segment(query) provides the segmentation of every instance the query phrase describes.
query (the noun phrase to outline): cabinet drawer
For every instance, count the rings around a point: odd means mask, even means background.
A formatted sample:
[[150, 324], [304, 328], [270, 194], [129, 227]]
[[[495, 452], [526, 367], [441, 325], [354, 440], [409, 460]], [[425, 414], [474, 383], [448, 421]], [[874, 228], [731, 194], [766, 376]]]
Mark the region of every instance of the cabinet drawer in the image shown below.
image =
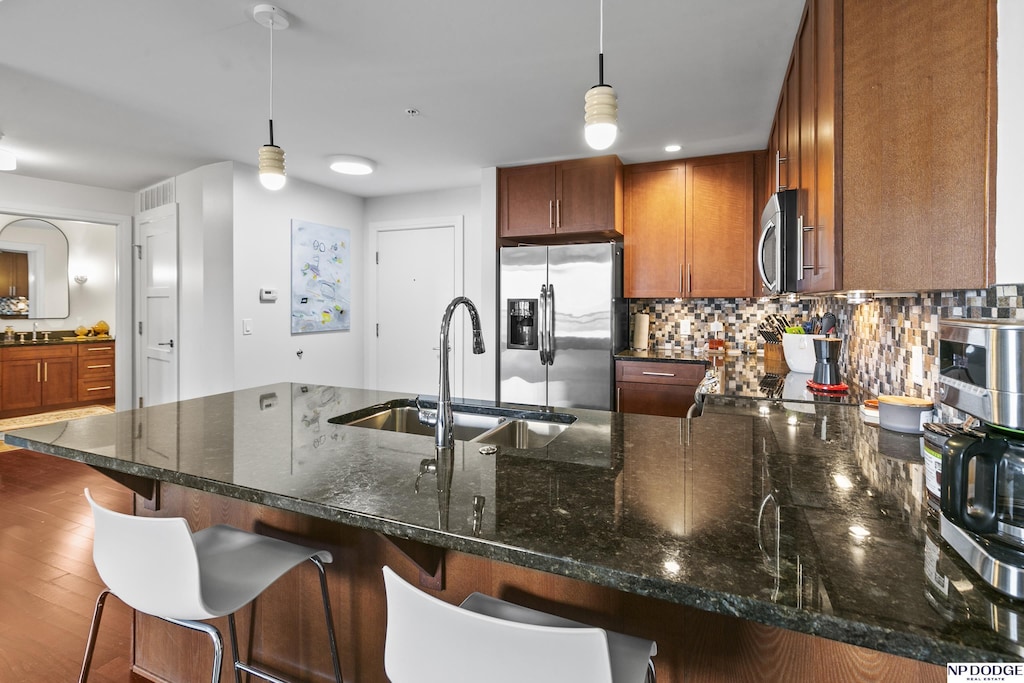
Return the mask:
[[106, 399], [113, 399], [115, 394], [114, 378], [112, 373], [109, 378], [89, 379], [84, 379], [80, 378], [78, 382], [78, 401], [83, 402], [91, 402]]
[[114, 359], [111, 355], [110, 357], [89, 357], [87, 358], [79, 357], [78, 362], [78, 375], [80, 379], [99, 378], [114, 377]]
[[95, 358], [108, 358], [113, 359], [115, 352], [115, 347], [113, 341], [102, 343], [80, 344], [78, 347], [78, 355], [80, 359]]
[[53, 346], [29, 345], [3, 348], [0, 352], [0, 359], [5, 361], [28, 360], [40, 360], [75, 357], [77, 351], [76, 347], [70, 344], [61, 344]]
[[705, 363], [632, 361], [616, 361], [616, 379], [620, 382], [639, 382], [653, 384], [671, 384], [696, 385], [702, 380], [705, 374]]

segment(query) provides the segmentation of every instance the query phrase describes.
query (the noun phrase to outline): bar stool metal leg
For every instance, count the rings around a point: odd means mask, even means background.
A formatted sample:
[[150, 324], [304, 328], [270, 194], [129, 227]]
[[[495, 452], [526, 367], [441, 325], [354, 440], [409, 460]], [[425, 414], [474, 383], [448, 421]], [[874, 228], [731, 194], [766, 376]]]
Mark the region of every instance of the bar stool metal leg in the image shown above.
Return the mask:
[[111, 591], [107, 589], [102, 591], [98, 597], [96, 603], [89, 633], [81, 672], [80, 673], [79, 683], [87, 683], [89, 668], [90, 670], [98, 630], [103, 610], [107, 596], [111, 594]]
[[[332, 613], [329, 597], [325, 568], [321, 560], [317, 557], [311, 557], [310, 561], [316, 565], [319, 577], [326, 625], [336, 682], [343, 683]], [[241, 683], [240, 671], [262, 678], [271, 683], [289, 683], [241, 660], [237, 643], [237, 633], [234, 613], [228, 616], [230, 638], [234, 663], [234, 670], [236, 683]]]

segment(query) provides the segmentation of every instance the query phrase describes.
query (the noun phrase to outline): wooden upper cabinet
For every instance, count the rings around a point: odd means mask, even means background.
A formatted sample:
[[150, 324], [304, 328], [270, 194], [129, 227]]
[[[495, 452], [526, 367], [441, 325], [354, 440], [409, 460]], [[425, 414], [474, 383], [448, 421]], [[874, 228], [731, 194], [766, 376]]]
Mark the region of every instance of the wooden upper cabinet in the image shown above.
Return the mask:
[[28, 296], [28, 254], [20, 252], [0, 251], [0, 296]]
[[753, 291], [753, 250], [755, 235], [754, 197], [755, 189], [754, 172], [755, 154], [750, 152], [627, 166], [625, 176], [624, 296], [628, 298], [726, 297], [750, 297]]
[[752, 152], [694, 159], [687, 162], [686, 231], [685, 296], [706, 298], [719, 297], [748, 297], [752, 295], [754, 252], [753, 164], [754, 158]]
[[622, 164], [615, 155], [554, 163], [499, 169], [499, 225], [501, 238], [556, 238], [561, 235], [591, 234], [605, 238], [621, 236], [623, 203]]
[[686, 167], [683, 161], [631, 165], [626, 167], [624, 178], [625, 189], [624, 244], [624, 297], [629, 298], [683, 297], [683, 279], [686, 177]]
[[[996, 12], [995, 0], [963, 0], [893, 3], [886, 0], [807, 0], [774, 124], [781, 134], [771, 140], [786, 158], [784, 186], [799, 190], [799, 208], [804, 226], [800, 291], [810, 293], [840, 290], [911, 291], [984, 288], [994, 281], [994, 209], [995, 79], [994, 44]], [[778, 151], [769, 147], [769, 160]]]

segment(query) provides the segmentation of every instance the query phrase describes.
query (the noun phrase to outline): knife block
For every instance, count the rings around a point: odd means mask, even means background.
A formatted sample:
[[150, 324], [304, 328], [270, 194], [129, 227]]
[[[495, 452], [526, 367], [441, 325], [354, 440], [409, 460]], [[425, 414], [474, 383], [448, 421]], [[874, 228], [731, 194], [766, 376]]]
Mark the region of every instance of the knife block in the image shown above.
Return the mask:
[[789, 368], [785, 361], [782, 343], [776, 343], [766, 342], [764, 345], [764, 369], [766, 373], [783, 374], [788, 372]]

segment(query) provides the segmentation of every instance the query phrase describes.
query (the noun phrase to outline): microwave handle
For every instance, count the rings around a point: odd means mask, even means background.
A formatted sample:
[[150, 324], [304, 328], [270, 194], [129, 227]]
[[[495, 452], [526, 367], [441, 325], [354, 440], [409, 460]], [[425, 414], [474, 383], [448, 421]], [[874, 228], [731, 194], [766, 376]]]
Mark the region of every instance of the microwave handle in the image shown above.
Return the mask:
[[797, 217], [797, 281], [803, 281], [804, 261], [804, 233], [803, 214]]
[[[769, 223], [762, 228], [757, 249], [757, 257], [758, 267], [763, 285], [772, 293], [777, 293], [776, 282], [770, 282], [764, 268], [764, 247], [769, 231], [773, 227], [773, 223]], [[777, 264], [780, 260], [779, 257], [780, 251], [777, 247], [776, 251], [777, 259]], [[776, 278], [778, 278], [780, 273], [778, 267], [776, 270]]]

